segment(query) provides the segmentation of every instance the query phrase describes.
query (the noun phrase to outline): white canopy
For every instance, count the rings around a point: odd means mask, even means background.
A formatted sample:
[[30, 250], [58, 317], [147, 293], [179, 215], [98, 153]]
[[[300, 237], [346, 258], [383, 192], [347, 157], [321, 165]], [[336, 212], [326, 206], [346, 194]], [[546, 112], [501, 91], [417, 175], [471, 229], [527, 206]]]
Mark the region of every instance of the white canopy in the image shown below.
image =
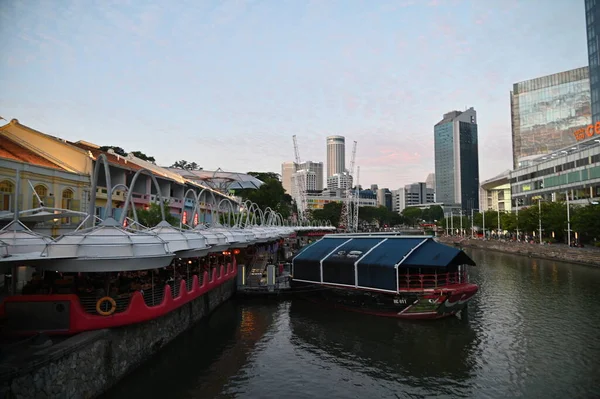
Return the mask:
[[172, 226], [167, 221], [161, 221], [156, 227], [146, 230], [149, 232], [155, 234], [167, 243], [170, 252], [173, 252], [182, 257], [201, 257], [206, 255], [209, 251], [211, 245], [208, 245], [206, 237], [194, 231], [179, 229]]
[[44, 262], [41, 267], [46, 269], [67, 272], [100, 272], [134, 270], [144, 270], [165, 267], [169, 265], [174, 255], [168, 248], [167, 243], [157, 235], [145, 232], [133, 232], [123, 229], [116, 220], [111, 218], [104, 221], [97, 227], [63, 235], [54, 241], [48, 244], [44, 254], [48, 257], [48, 262]]

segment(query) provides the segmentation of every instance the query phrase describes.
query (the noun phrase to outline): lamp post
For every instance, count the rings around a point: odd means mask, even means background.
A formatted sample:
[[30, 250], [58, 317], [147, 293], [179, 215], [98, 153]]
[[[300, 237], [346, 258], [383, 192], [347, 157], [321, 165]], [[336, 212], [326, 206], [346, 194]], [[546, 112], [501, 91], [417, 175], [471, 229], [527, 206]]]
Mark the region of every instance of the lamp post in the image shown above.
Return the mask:
[[515, 203], [516, 207], [516, 229], [517, 239], [518, 241], [520, 236], [519, 233], [519, 220], [518, 216], [519, 204], [519, 199], [517, 198]]
[[569, 190], [567, 190], [566, 192], [566, 196], [567, 216], [567, 229], [568, 241], [568, 245], [570, 248], [571, 241], [570, 232], [571, 234], [570, 215], [570, 209], [569, 194]]
[[500, 232], [501, 228], [500, 221], [500, 212], [499, 201], [497, 204], [497, 227], [498, 239], [500, 239]]
[[463, 220], [462, 207], [459, 211], [460, 219], [460, 236], [463, 237]]
[[451, 228], [452, 236], [454, 236], [454, 227], [453, 222], [454, 218], [453, 214], [454, 216], [454, 210], [455, 209], [451, 208]]
[[446, 235], [450, 235], [449, 234], [448, 228], [449, 230], [448, 223], [448, 214], [446, 213], [444, 214], [445, 218], [446, 230]]
[[542, 198], [539, 198], [538, 201], [538, 210], [539, 228], [539, 243], [541, 244], [543, 243], [542, 238], [542, 230], [541, 211], [541, 206]]
[[486, 237], [485, 222], [485, 208], [482, 212], [482, 223], [483, 237], [484, 241]]
[[474, 210], [475, 209], [471, 208], [471, 238], [474, 239]]

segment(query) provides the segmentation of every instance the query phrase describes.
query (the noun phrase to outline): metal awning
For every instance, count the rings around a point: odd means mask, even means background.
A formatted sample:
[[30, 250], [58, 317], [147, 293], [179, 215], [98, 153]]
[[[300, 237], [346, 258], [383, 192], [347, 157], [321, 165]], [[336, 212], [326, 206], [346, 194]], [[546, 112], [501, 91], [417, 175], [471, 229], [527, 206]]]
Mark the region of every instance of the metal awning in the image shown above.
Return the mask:
[[209, 252], [218, 252], [223, 251], [229, 248], [230, 246], [227, 236], [218, 231], [211, 228], [207, 228], [206, 226], [200, 224], [194, 228], [193, 231], [203, 236], [211, 247]]
[[[87, 213], [57, 208], [40, 207], [35, 209], [20, 211], [18, 219], [23, 222], [38, 223], [44, 222], [56, 219], [79, 217], [85, 218], [88, 214]], [[14, 213], [0, 213], [0, 220], [10, 220], [14, 218]]]
[[166, 242], [170, 251], [181, 257], [200, 257], [204, 256], [208, 253], [210, 248], [205, 237], [191, 230], [187, 230], [175, 228], [166, 221], [161, 221], [156, 227], [146, 230], [148, 232], [156, 235]]
[[29, 229], [21, 222], [17, 220], [13, 220], [13, 221], [1, 229], [0, 230], [0, 240], [8, 246], [8, 255], [12, 255], [28, 253], [36, 253], [40, 254], [45, 248], [47, 243], [51, 242], [51, 238], [34, 232]]
[[43, 254], [47, 260], [37, 267], [44, 269], [66, 272], [103, 272], [133, 270], [143, 270], [166, 267], [171, 263], [175, 253], [170, 252], [166, 242], [157, 235], [146, 232], [134, 232], [123, 229], [116, 220], [109, 218], [96, 227], [77, 231], [63, 235], [48, 244]]

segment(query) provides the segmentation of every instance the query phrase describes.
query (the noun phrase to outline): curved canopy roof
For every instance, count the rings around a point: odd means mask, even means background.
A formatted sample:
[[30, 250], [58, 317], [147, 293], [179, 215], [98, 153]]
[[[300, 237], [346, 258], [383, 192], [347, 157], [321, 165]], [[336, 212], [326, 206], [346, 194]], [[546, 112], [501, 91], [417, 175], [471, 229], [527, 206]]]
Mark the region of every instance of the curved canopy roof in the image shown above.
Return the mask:
[[164, 267], [169, 265], [174, 255], [168, 248], [166, 242], [157, 235], [146, 232], [131, 232], [120, 227], [118, 223], [112, 219], [106, 219], [100, 226], [63, 235], [47, 245], [45, 253], [49, 262], [44, 262], [42, 267], [54, 270], [68, 272], [93, 272], [131, 270], [141, 270]]
[[205, 226], [200, 224], [194, 228], [193, 231], [202, 236], [207, 240], [207, 242], [211, 247], [209, 252], [217, 252], [225, 250], [230, 247], [228, 237], [217, 229], [213, 228], [208, 228]]
[[328, 235], [308, 246], [293, 259], [294, 279], [308, 282], [340, 284], [355, 287], [375, 288], [386, 291], [396, 292], [397, 269], [418, 268], [438, 268], [445, 272], [448, 268], [463, 265], [475, 265], [474, 261], [465, 254], [462, 250], [439, 243], [431, 237], [420, 236], [340, 234], [342, 235]]
[[183, 251], [187, 253], [190, 251], [198, 251], [206, 253], [210, 247], [207, 243], [206, 237], [193, 231], [179, 229], [172, 226], [166, 221], [161, 221], [156, 227], [146, 230], [149, 232], [155, 234], [167, 243], [170, 252], [174, 252], [179, 253]]
[[13, 221], [0, 230], [0, 238], [8, 247], [8, 255], [32, 253], [36, 253], [39, 255], [45, 248], [47, 243], [51, 242], [51, 238], [34, 232], [30, 230], [18, 221]]
[[298, 261], [307, 262], [318, 262], [344, 258], [351, 259], [359, 265], [390, 268], [420, 267], [425, 268], [441, 268], [466, 264], [475, 265], [474, 261], [461, 250], [435, 241], [432, 237], [424, 236], [379, 235], [375, 236], [363, 235], [339, 234], [341, 235], [326, 235], [320, 240], [307, 247], [294, 258], [294, 262]]
[[188, 180], [197, 181], [201, 181], [213, 188], [222, 190], [225, 189], [244, 189], [248, 188], [253, 189], [257, 189], [265, 183], [249, 174], [233, 172], [227, 172], [220, 170], [215, 171], [201, 170], [187, 170], [175, 168], [168, 168], [169, 170], [177, 173]]

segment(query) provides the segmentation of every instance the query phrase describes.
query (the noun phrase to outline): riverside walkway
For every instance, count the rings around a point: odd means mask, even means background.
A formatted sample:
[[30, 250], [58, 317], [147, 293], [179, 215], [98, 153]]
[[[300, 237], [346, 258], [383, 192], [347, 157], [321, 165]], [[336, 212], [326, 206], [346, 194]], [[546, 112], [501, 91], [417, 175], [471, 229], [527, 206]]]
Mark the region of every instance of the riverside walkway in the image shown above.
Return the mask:
[[452, 236], [439, 236], [440, 242], [452, 245], [459, 245], [465, 248], [476, 248], [496, 251], [532, 257], [578, 263], [593, 266], [600, 267], [600, 248], [588, 246], [582, 248], [570, 247], [564, 244], [547, 244], [543, 245], [512, 241], [490, 239], [492, 240], [474, 239], [466, 237]]

